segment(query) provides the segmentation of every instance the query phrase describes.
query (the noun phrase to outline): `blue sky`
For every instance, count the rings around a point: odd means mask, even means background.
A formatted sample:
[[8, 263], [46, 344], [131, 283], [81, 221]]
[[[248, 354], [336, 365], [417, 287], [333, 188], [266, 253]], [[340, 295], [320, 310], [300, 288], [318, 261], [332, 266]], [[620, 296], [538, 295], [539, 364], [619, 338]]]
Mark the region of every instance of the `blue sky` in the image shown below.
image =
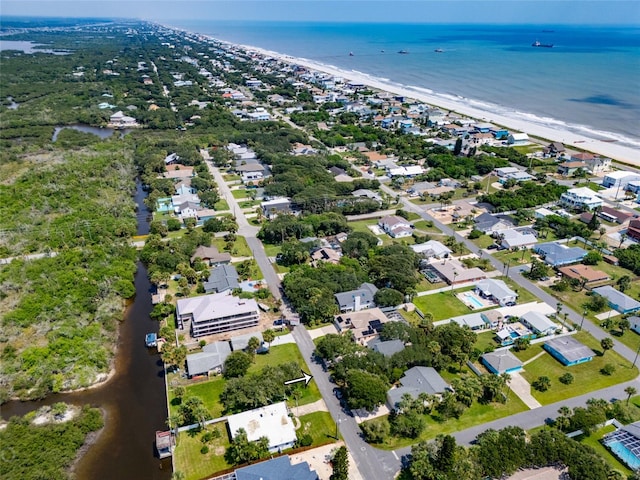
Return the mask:
[[640, 25], [640, 0], [506, 0], [494, 1], [472, 0], [346, 0], [342, 1], [326, 0], [96, 0], [1, 0], [0, 15], [125, 17], [164, 21], [197, 19], [202, 20], [339, 21], [437, 23], [480, 23], [495, 24], [499, 23], [582, 24], [627, 24]]

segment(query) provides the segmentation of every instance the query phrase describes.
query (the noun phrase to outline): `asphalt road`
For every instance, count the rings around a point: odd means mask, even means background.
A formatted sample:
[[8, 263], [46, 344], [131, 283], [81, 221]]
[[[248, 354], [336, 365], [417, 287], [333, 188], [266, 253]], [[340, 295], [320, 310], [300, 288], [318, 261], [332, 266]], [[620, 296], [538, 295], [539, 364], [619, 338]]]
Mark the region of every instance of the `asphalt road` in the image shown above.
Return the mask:
[[[410, 453], [410, 447], [391, 451], [379, 450], [368, 445], [361, 437], [359, 426], [349, 412], [344, 410], [333, 392], [334, 385], [329, 380], [329, 375], [316, 360], [313, 353], [315, 346], [307, 330], [302, 327], [296, 327], [293, 331], [293, 336], [313, 378], [355, 462], [362, 480], [392, 480], [402, 467], [402, 458]], [[638, 379], [632, 381], [517, 414], [457, 432], [453, 435], [459, 444], [468, 445], [482, 432], [490, 428], [497, 429], [515, 425], [528, 429], [542, 425], [557, 416], [558, 409], [563, 405], [572, 408], [585, 405], [589, 398], [603, 398], [609, 400], [627, 397], [623, 389], [630, 385], [640, 389]], [[238, 233], [245, 237], [254, 256], [272, 293], [276, 299], [282, 299], [280, 288], [281, 282], [268, 259], [262, 244], [256, 237], [258, 227], [250, 225], [218, 169], [208, 163], [209, 167], [219, 187], [220, 193], [225, 198], [236, 217], [239, 227]], [[474, 253], [480, 254], [480, 249], [473, 243], [426, 213], [422, 208], [401, 197], [404, 207], [430, 221], [447, 235], [452, 235]], [[527, 289], [548, 304], [555, 307], [557, 300], [526, 279], [514, 268], [509, 268], [509, 277], [521, 288]], [[614, 339], [614, 349], [632, 363], [635, 358], [635, 352]], [[597, 339], [601, 339], [607, 336], [601, 329], [586, 319], [583, 327]], [[568, 319], [579, 324], [582, 316], [564, 305], [562, 312], [568, 313]], [[483, 253], [483, 257], [489, 259], [493, 267], [500, 271], [504, 271], [505, 265], [490, 255]], [[297, 318], [297, 314], [290, 309], [285, 301], [281, 307], [286, 318], [290, 320]], [[398, 194], [383, 184], [382, 189], [393, 196]], [[208, 159], [208, 155], [203, 154], [203, 158]]]

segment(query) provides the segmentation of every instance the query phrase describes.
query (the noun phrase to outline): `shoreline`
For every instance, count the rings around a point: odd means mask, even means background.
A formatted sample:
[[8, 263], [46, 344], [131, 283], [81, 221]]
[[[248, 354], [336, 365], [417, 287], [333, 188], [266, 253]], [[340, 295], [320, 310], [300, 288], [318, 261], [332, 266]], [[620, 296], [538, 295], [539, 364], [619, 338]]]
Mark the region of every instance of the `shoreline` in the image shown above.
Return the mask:
[[493, 112], [473, 105], [474, 100], [462, 97], [458, 99], [433, 92], [429, 94], [428, 88], [407, 86], [376, 78], [361, 72], [344, 70], [340, 68], [307, 59], [289, 55], [255, 46], [230, 42], [213, 36], [159, 23], [163, 27], [189, 35], [195, 35], [218, 43], [225, 48], [238, 48], [246, 52], [274, 58], [285, 63], [300, 65], [316, 71], [358, 82], [377, 90], [403, 96], [480, 121], [493, 123], [517, 131], [525, 133], [534, 138], [551, 142], [562, 142], [567, 148], [590, 152], [607, 157], [619, 163], [640, 168], [640, 149], [616, 143], [616, 140], [607, 141], [572, 132], [566, 129], [536, 124], [531, 121], [509, 117], [502, 113]]

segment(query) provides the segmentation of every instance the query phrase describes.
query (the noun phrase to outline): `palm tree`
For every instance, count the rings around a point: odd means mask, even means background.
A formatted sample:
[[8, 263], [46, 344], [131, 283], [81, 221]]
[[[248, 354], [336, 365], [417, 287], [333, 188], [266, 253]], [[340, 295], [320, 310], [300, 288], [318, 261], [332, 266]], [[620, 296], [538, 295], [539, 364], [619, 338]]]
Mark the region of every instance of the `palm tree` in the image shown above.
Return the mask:
[[607, 350], [613, 348], [614, 344], [613, 340], [611, 338], [607, 337], [602, 339], [600, 343], [603, 350], [603, 355], [605, 354]]
[[637, 393], [637, 389], [635, 387], [631, 386], [627, 387], [624, 391], [628, 396], [627, 400], [626, 402], [628, 406], [631, 397]]
[[270, 347], [270, 343], [274, 341], [275, 337], [275, 333], [272, 329], [268, 329], [263, 332], [263, 337], [264, 341], [268, 343], [269, 349]]

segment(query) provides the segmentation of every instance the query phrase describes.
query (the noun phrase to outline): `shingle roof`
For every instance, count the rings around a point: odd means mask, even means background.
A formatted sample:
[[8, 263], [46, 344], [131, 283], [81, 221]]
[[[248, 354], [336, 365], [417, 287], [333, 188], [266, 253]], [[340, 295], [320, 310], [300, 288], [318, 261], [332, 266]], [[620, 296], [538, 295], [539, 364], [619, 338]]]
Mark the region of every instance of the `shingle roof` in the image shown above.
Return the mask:
[[232, 265], [221, 265], [211, 270], [208, 280], [203, 285], [206, 293], [217, 292], [223, 292], [227, 290], [231, 290], [239, 287], [238, 281], [239, 277], [235, 267]]
[[482, 356], [485, 362], [491, 365], [495, 371], [502, 373], [513, 368], [522, 367], [523, 363], [508, 350], [504, 350], [501, 350], [484, 354]]
[[304, 462], [292, 465], [289, 456], [282, 456], [235, 470], [236, 480], [317, 480], [318, 476], [316, 472], [312, 470], [307, 462]]
[[361, 304], [373, 303], [374, 299], [374, 296], [378, 289], [373, 284], [364, 282], [359, 289], [345, 292], [338, 293], [334, 295], [341, 309], [345, 308], [352, 305], [356, 296], [361, 296]]
[[417, 398], [420, 393], [435, 394], [443, 393], [449, 386], [434, 368], [417, 366], [405, 371], [403, 377], [399, 380], [402, 386], [398, 388], [390, 389], [387, 394], [393, 407], [401, 400], [403, 395], [409, 393], [413, 398]]
[[484, 293], [490, 295], [499, 300], [503, 299], [507, 297], [516, 297], [519, 295], [511, 289], [504, 281], [500, 280], [488, 279], [479, 281], [475, 286]]
[[209, 372], [210, 371], [222, 367], [226, 359], [231, 352], [229, 342], [214, 342], [203, 347], [203, 351], [193, 354], [187, 355], [186, 359], [188, 375], [197, 375]]
[[610, 286], [602, 286], [604, 287], [593, 288], [593, 292], [606, 298], [612, 306], [614, 308], [621, 313], [626, 312], [640, 310], [640, 303], [634, 299]]
[[570, 362], [574, 362], [586, 358], [594, 356], [594, 352], [588, 347], [584, 345], [574, 338], [570, 336], [563, 336], [565, 337], [554, 338], [544, 343], [547, 347], [551, 348], [557, 352]]

